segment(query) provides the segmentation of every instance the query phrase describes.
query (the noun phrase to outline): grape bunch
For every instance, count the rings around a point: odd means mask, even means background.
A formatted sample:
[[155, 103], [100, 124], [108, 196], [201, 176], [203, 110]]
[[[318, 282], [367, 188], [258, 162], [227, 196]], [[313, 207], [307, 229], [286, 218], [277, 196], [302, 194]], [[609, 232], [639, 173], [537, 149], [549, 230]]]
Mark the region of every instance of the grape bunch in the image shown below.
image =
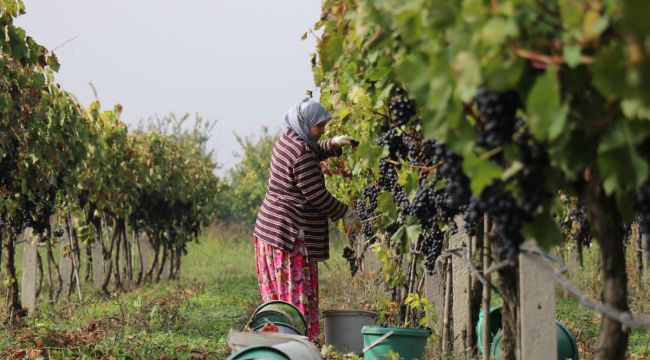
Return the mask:
[[442, 232], [435, 226], [432, 230], [424, 232], [421, 236], [421, 247], [425, 262], [425, 267], [429, 275], [433, 274], [435, 266], [435, 262], [440, 255], [442, 251], [444, 236]]
[[432, 226], [436, 219], [436, 191], [431, 187], [425, 187], [419, 189], [408, 209], [407, 215], [412, 215], [416, 217], [424, 227], [429, 228]]
[[442, 144], [438, 144], [434, 148], [435, 155], [441, 165], [438, 169], [439, 176], [445, 179], [446, 187], [446, 191], [448, 195], [448, 208], [456, 208], [457, 212], [461, 211], [463, 206], [467, 205], [470, 199], [471, 195], [470, 183], [469, 179], [465, 174], [462, 168], [462, 164], [463, 158], [459, 155], [449, 150]]
[[522, 190], [519, 198], [521, 207], [525, 214], [527, 219], [531, 219], [536, 215], [546, 199], [550, 198], [551, 195], [545, 190], [545, 170], [549, 163], [548, 155], [544, 146], [538, 143], [527, 134], [516, 141], [520, 155], [520, 160], [523, 165], [523, 169], [517, 174], [516, 178]]
[[409, 149], [407, 145], [404, 141], [404, 137], [402, 133], [398, 128], [390, 126], [390, 124], [386, 124], [382, 130], [382, 133], [378, 140], [378, 145], [387, 149], [388, 149], [389, 153], [388, 157], [392, 160], [396, 161], [400, 158], [406, 159], [409, 153]]
[[[519, 247], [523, 241], [523, 237], [521, 234], [521, 229], [524, 220], [520, 209], [511, 193], [503, 188], [503, 183], [496, 181], [484, 189], [479, 198], [473, 198], [468, 208], [467, 213], [471, 213], [471, 216], [466, 217], [466, 226], [469, 224], [475, 224], [478, 219], [479, 214], [487, 214], [491, 220], [498, 235], [499, 242], [499, 257], [501, 260], [512, 259], [518, 252]], [[474, 228], [469, 230], [475, 232]]]
[[465, 232], [470, 236], [475, 236], [477, 233], [477, 226], [481, 226], [477, 222], [482, 218], [483, 214], [482, 204], [478, 198], [472, 197], [463, 214], [464, 228]]
[[379, 165], [379, 172], [380, 176], [377, 182], [381, 191], [392, 191], [398, 181], [398, 174], [395, 166], [392, 164], [384, 160], [380, 160]]
[[[357, 260], [355, 252], [349, 247], [345, 247], [343, 251], [343, 258], [344, 258], [348, 261], [351, 274], [352, 277], [354, 277], [358, 271], [358, 265], [356, 260]], [[350, 241], [354, 242], [354, 237], [355, 236], [351, 235]]]
[[393, 95], [389, 103], [389, 108], [391, 115], [391, 117], [397, 126], [403, 126], [409, 124], [416, 114], [416, 105], [414, 100], [409, 99], [405, 91], [402, 87], [398, 86], [394, 89]]
[[582, 205], [578, 201], [575, 205], [570, 208], [568, 215], [570, 230], [572, 234], [574, 239], [580, 244], [586, 246], [590, 246], [592, 238], [591, 233], [591, 226], [587, 215]]
[[363, 189], [363, 201], [357, 202], [356, 207], [356, 211], [362, 222], [362, 232], [366, 238], [370, 241], [371, 244], [375, 242], [373, 235], [374, 235], [371, 222], [369, 220], [377, 216], [377, 199], [379, 192], [379, 187], [375, 184], [370, 184]]
[[506, 143], [511, 142], [513, 134], [515, 133], [517, 120], [516, 117], [516, 112], [520, 105], [519, 97], [515, 91], [507, 91], [499, 93], [488, 90], [483, 88], [479, 90], [474, 99], [474, 103], [478, 110], [482, 126], [479, 133], [479, 145], [487, 149], [492, 149]]

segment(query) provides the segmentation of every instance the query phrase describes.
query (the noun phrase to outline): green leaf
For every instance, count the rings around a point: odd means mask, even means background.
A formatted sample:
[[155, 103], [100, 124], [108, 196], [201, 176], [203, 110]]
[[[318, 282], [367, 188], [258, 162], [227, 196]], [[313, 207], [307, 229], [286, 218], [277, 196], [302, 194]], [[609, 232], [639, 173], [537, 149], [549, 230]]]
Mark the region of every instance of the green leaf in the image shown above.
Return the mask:
[[637, 190], [645, 181], [648, 177], [649, 170], [647, 164], [637, 153], [635, 149], [636, 142], [634, 133], [630, 127], [629, 121], [620, 121], [614, 124], [613, 128], [605, 133], [598, 147], [598, 155], [597, 160], [598, 168], [603, 179], [603, 185], [607, 194], [611, 194], [616, 191], [626, 192]]
[[398, 215], [396, 206], [391, 193], [389, 192], [382, 192], [377, 198], [378, 209], [379, 209], [383, 216], [387, 219], [389, 224], [393, 223], [398, 220]]
[[26, 31], [20, 28], [10, 25], [8, 29], [9, 41], [11, 49], [11, 54], [18, 59], [24, 58], [27, 54], [28, 50], [26, 42]]
[[558, 2], [560, 7], [562, 22], [563, 26], [567, 29], [576, 28], [582, 26], [582, 21], [584, 14], [583, 10], [579, 3], [573, 0], [559, 0]]
[[355, 152], [355, 154], [359, 159], [361, 165], [367, 169], [372, 169], [373, 173], [378, 173], [378, 167], [379, 159], [387, 155], [387, 150], [373, 143], [366, 141], [362, 141]]
[[470, 102], [475, 95], [482, 81], [480, 67], [479, 63], [476, 57], [472, 52], [466, 51], [461, 51], [456, 57], [454, 63], [454, 69], [459, 76], [456, 91], [456, 95], [464, 102]]
[[60, 65], [56, 56], [52, 53], [48, 55], [47, 60], [48, 65], [53, 71], [58, 72], [60, 68]]
[[405, 251], [408, 240], [407, 234], [405, 226], [400, 226], [396, 232], [395, 232], [391, 238], [391, 243], [396, 244], [398, 244], [403, 253]]
[[471, 151], [464, 154], [463, 167], [464, 171], [470, 179], [470, 186], [473, 194], [477, 196], [482, 192], [485, 187], [491, 184], [495, 179], [500, 179], [502, 172], [500, 167], [487, 159], [482, 159], [478, 157]]
[[601, 48], [596, 57], [596, 60], [593, 66], [593, 81], [597, 89], [606, 97], [612, 96], [618, 98], [633, 97], [633, 93], [627, 81], [628, 68], [626, 66], [626, 61], [627, 55], [623, 46], [620, 42], [612, 42], [611, 45]]
[[535, 240], [540, 247], [545, 250], [549, 250], [553, 246], [560, 243], [562, 240], [562, 235], [559, 230], [556, 223], [551, 215], [546, 212], [545, 213], [535, 216], [531, 222], [525, 223], [522, 229], [523, 236], [527, 240]]
[[410, 225], [406, 226], [406, 235], [410, 243], [414, 245], [417, 244], [419, 238], [422, 233], [422, 229], [421, 225], [417, 224], [418, 225]]
[[531, 125], [531, 129], [536, 138], [543, 141], [548, 140], [554, 140], [562, 134], [567, 126], [567, 117], [569, 108], [567, 104], [562, 104], [559, 93], [559, 86], [554, 71], [547, 70], [545, 74], [538, 78], [530, 92], [526, 104], [527, 112], [529, 116], [529, 121]]
[[621, 108], [625, 116], [630, 119], [639, 119], [650, 120], [650, 107], [644, 105], [641, 99], [635, 98], [633, 99], [625, 99], [621, 101]]
[[34, 72], [32, 75], [32, 85], [36, 88], [40, 88], [44, 86], [46, 80], [44, 74], [39, 72]]
[[429, 67], [425, 59], [417, 53], [415, 53], [406, 57], [404, 61], [399, 64], [397, 68], [397, 74], [398, 80], [408, 84], [409, 93], [417, 93], [427, 85], [429, 80], [428, 75], [429, 71]]
[[387, 57], [381, 57], [376, 65], [371, 67], [366, 74], [367, 79], [370, 81], [379, 81], [387, 79], [392, 71], [392, 65]]
[[414, 171], [410, 168], [405, 166], [400, 170], [399, 177], [399, 184], [403, 186], [409, 201], [412, 201], [416, 194], [419, 187], [419, 176], [418, 172]]
[[574, 68], [581, 64], [581, 47], [578, 45], [566, 45], [563, 49], [563, 55], [565, 59], [566, 63], [569, 67]]
[[323, 38], [323, 40], [319, 42], [318, 47], [318, 51], [320, 58], [323, 71], [327, 72], [331, 71], [336, 61], [340, 56], [343, 50], [344, 34], [337, 32], [329, 32], [328, 36]]
[[[511, 89], [516, 86], [525, 70], [525, 63], [520, 59], [516, 57], [503, 58], [502, 56], [495, 56], [483, 60], [483, 69], [485, 81], [489, 89], [497, 91], [504, 91], [508, 89]], [[484, 62], [488, 59], [487, 63]]]
[[516, 36], [517, 32], [517, 27], [513, 19], [508, 19], [500, 17], [493, 17], [483, 26], [480, 33], [481, 35], [481, 39], [486, 45], [495, 46], [503, 44], [509, 36]]

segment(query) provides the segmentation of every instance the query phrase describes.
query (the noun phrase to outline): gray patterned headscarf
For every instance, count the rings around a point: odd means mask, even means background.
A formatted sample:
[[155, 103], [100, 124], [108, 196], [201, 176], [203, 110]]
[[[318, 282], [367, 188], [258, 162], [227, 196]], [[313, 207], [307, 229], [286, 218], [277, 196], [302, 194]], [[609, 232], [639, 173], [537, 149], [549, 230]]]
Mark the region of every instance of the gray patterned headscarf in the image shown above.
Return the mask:
[[306, 98], [295, 106], [289, 109], [284, 119], [284, 123], [286, 127], [294, 131], [313, 148], [317, 147], [316, 139], [311, 135], [310, 130], [313, 127], [327, 120], [331, 119], [331, 114], [319, 103], [309, 98]]

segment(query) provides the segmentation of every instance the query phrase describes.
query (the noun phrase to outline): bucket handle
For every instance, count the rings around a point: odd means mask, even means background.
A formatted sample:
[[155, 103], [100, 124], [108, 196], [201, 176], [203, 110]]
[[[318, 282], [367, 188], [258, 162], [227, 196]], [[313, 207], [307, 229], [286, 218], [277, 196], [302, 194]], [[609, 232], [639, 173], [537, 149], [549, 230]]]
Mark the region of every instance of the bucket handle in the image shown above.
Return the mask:
[[395, 333], [391, 330], [384, 335], [380, 337], [370, 344], [363, 349], [362, 352], [365, 353], [383, 341]]

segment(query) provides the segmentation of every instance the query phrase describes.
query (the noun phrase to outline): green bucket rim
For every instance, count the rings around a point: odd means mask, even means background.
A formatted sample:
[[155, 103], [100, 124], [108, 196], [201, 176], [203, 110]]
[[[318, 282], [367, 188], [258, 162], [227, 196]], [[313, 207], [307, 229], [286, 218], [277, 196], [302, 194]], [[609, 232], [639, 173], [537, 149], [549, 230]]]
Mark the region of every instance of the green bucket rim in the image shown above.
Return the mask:
[[341, 310], [332, 309], [328, 310], [324, 310], [322, 313], [322, 317], [342, 317], [355, 316], [368, 317], [377, 318], [377, 312], [364, 310], [349, 310], [343, 309]]
[[[295, 306], [295, 305], [285, 301], [279, 300], [271, 300], [273, 301], [266, 302], [258, 306], [254, 312], [249, 323], [251, 323], [255, 316], [265, 308], [269, 306], [276, 305], [287, 305], [296, 312], [302, 324], [301, 328], [305, 331], [300, 333], [306, 334], [307, 328], [308, 330], [308, 325], [306, 320], [300, 309]], [[274, 309], [270, 309], [270, 310], [278, 311]], [[297, 327], [300, 324], [296, 324]], [[292, 320], [291, 318], [287, 320]], [[269, 310], [264, 310], [267, 311]]]
[[[283, 310], [277, 309], [266, 309], [253, 315], [247, 324], [248, 328], [254, 328], [267, 322], [282, 323], [290, 325], [296, 321], [293, 321], [295, 317]], [[307, 330], [306, 324], [302, 321], [299, 323], [291, 325], [302, 335], [305, 335]], [[278, 317], [281, 319], [268, 319], [271, 317]]]
[[[279, 355], [283, 359], [289, 360], [289, 358], [286, 354], [279, 350], [270, 346], [250, 346], [252, 347], [247, 347], [237, 351], [231, 354], [226, 360], [234, 360], [238, 357], [244, 355], [247, 353], [252, 352], [259, 350], [267, 350], [271, 352], [275, 355]], [[266, 359], [264, 358], [257, 358], [254, 359]]]
[[[272, 322], [273, 324], [278, 326], [281, 327], [283, 326], [288, 328], [291, 330], [295, 331], [295, 334], [289, 334], [292, 335], [305, 335], [301, 333], [300, 332], [300, 331], [291, 325], [286, 323], [278, 322]], [[264, 326], [266, 325], [264, 324], [262, 324], [257, 326], [252, 330], [255, 331], [257, 331], [256, 332]]]
[[[573, 359], [580, 359], [580, 353], [574, 336], [563, 324], [556, 320], [556, 332], [558, 328], [569, 338], [572, 351], [573, 355]], [[496, 356], [496, 352], [501, 350], [495, 347], [500, 346], [500, 344], [504, 335], [501, 328], [494, 336], [492, 343], [490, 345], [490, 357]], [[559, 348], [558, 350], [558, 358], [559, 356]]]
[[362, 327], [361, 331], [363, 335], [383, 335], [389, 332], [389, 331], [393, 331], [393, 336], [402, 336], [421, 337], [426, 338], [430, 336], [430, 331], [425, 328], [407, 328], [393, 327], [371, 326], [366, 326], [368, 325]]

